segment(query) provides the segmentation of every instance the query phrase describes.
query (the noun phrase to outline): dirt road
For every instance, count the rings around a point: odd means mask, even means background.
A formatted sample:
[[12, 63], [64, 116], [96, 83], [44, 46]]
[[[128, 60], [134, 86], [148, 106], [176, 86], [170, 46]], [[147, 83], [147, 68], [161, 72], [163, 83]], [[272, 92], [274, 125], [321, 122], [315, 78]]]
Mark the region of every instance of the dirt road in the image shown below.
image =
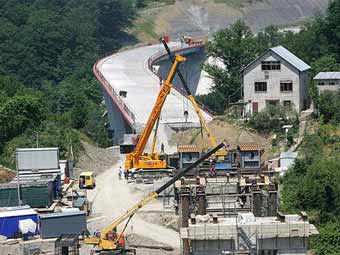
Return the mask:
[[[127, 184], [125, 180], [119, 180], [118, 175], [118, 169], [120, 165], [123, 165], [123, 160], [124, 156], [120, 156], [113, 166], [97, 176], [97, 186], [95, 190], [88, 192], [89, 201], [93, 201], [93, 218], [99, 218], [88, 224], [88, 227], [91, 233], [96, 229], [100, 230], [107, 225], [120, 216], [144, 197], [144, 192], [137, 191], [133, 188], [133, 184]], [[178, 250], [180, 244], [178, 232], [160, 225], [150, 223], [145, 221], [137, 214], [132, 219], [126, 231], [127, 234], [133, 233], [173, 247]], [[153, 201], [143, 209], [143, 214], [149, 211], [159, 211], [163, 210], [161, 201]]]

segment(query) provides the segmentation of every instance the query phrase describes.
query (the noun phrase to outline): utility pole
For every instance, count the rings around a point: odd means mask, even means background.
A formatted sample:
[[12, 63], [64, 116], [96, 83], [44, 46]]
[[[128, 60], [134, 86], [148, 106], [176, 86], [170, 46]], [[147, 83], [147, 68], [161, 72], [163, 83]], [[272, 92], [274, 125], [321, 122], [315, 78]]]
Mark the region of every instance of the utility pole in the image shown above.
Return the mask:
[[36, 131], [36, 148], [39, 148], [39, 133], [40, 132]]
[[21, 200], [20, 189], [20, 181], [19, 176], [18, 161], [18, 155], [16, 151], [16, 163], [17, 179], [17, 185], [18, 201], [18, 206], [21, 206], [22, 202]]

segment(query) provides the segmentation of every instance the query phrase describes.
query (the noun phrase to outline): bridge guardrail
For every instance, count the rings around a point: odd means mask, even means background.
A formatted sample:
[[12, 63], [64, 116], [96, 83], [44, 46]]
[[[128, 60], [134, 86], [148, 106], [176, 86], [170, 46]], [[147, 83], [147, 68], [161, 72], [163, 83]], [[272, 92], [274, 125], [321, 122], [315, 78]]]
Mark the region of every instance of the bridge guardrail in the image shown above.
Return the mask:
[[98, 61], [97, 61], [93, 67], [93, 71], [95, 75], [98, 80], [104, 87], [109, 94], [112, 93], [113, 98], [115, 102], [118, 107], [122, 112], [125, 117], [125, 118], [131, 126], [135, 123], [136, 118], [134, 114], [129, 108], [112, 86], [109, 83], [99, 70], [97, 66], [100, 60]]
[[[134, 113], [130, 109], [128, 105], [124, 102], [120, 96], [101, 73], [97, 66], [100, 61], [113, 54], [108, 54], [102, 58], [95, 63], [93, 67], [93, 71], [97, 79], [102, 85], [109, 95], [111, 95], [113, 99], [117, 106], [123, 114], [124, 117], [132, 128], [135, 123], [136, 118]], [[152, 72], [157, 76], [159, 75], [152, 69], [153, 63], [163, 57], [167, 54], [165, 50], [161, 50], [155, 54], [150, 57], [147, 61], [148, 68]], [[202, 47], [203, 44], [196, 44], [198, 45], [187, 46], [189, 47], [177, 46], [172, 48], [172, 52], [176, 53], [177, 52], [183, 50]], [[210, 115], [214, 115], [214, 113], [201, 103], [202, 102], [197, 101], [201, 108]], [[174, 87], [180, 94], [185, 95], [182, 91]], [[130, 50], [134, 48], [141, 47], [141, 45], [138, 45], [129, 49]]]

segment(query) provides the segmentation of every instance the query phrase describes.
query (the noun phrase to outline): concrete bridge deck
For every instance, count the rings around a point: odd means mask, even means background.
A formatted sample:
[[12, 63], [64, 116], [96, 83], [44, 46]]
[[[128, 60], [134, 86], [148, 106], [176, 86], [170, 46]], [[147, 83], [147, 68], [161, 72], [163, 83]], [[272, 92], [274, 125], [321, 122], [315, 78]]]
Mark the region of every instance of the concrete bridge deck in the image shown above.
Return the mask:
[[[104, 92], [104, 97], [107, 109], [110, 126], [118, 140], [125, 133], [138, 132], [146, 122], [154, 104], [160, 88], [160, 80], [156, 73], [154, 65], [158, 60], [161, 69], [164, 70], [162, 67], [162, 59], [166, 56], [162, 46], [159, 44], [154, 44], [129, 50], [112, 55], [98, 61], [94, 67], [94, 73], [101, 84]], [[190, 113], [186, 123], [199, 125], [199, 120], [193, 108], [184, 96], [180, 93], [180, 89], [173, 89], [167, 98], [162, 111], [161, 120], [161, 124], [173, 124], [185, 122], [184, 109]], [[195, 54], [195, 51], [201, 50], [203, 46], [197, 46], [191, 47], [185, 46], [181, 48], [179, 43], [170, 43], [170, 47], [177, 52], [184, 54]], [[210, 86], [198, 82], [199, 78], [193, 86], [195, 91], [207, 90], [203, 86]], [[209, 121], [213, 118], [208, 112], [204, 112], [205, 121]], [[200, 72], [195, 72], [195, 76], [200, 76]], [[126, 97], [119, 94], [126, 92]], [[188, 68], [187, 64], [182, 68]], [[190, 65], [196, 65], [195, 62]], [[200, 87], [198, 90], [198, 83]]]

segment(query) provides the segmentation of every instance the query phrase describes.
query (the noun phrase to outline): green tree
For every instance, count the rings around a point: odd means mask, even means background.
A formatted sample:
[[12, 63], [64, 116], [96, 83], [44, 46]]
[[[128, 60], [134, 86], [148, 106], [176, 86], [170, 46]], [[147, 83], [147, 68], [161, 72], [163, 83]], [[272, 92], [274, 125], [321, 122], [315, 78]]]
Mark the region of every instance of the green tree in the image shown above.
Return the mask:
[[7, 100], [0, 108], [0, 133], [1, 137], [0, 141], [4, 142], [24, 132], [27, 128], [35, 126], [39, 124], [43, 118], [43, 111], [42, 113], [43, 105], [41, 99], [36, 96], [30, 95], [24, 96], [15, 96]]
[[320, 72], [339, 71], [340, 69], [340, 64], [337, 62], [336, 55], [332, 54], [333, 55], [326, 55], [319, 58], [312, 62], [311, 66], [312, 68], [312, 74], [313, 76], [319, 73]]
[[[212, 39], [207, 45], [207, 55], [220, 61], [222, 64], [208, 64], [203, 67], [212, 78], [215, 84], [210, 95], [213, 98], [220, 98], [220, 107], [219, 112], [223, 112], [229, 102], [234, 102], [240, 99], [241, 91], [241, 85], [239, 76], [241, 69], [256, 57], [257, 53], [256, 41], [250, 29], [243, 21], [239, 20], [226, 29], [220, 31], [215, 34]], [[201, 101], [209, 101], [203, 97]]]
[[340, 246], [340, 222], [338, 221], [331, 221], [331, 222], [324, 224], [319, 227], [319, 232], [320, 234], [312, 238], [311, 246], [316, 253], [316, 254], [321, 255], [337, 255], [339, 254]]
[[336, 123], [340, 123], [340, 110], [339, 112], [340, 106], [340, 92], [324, 91], [319, 97], [318, 105], [318, 109], [324, 120], [326, 122], [334, 121]]

